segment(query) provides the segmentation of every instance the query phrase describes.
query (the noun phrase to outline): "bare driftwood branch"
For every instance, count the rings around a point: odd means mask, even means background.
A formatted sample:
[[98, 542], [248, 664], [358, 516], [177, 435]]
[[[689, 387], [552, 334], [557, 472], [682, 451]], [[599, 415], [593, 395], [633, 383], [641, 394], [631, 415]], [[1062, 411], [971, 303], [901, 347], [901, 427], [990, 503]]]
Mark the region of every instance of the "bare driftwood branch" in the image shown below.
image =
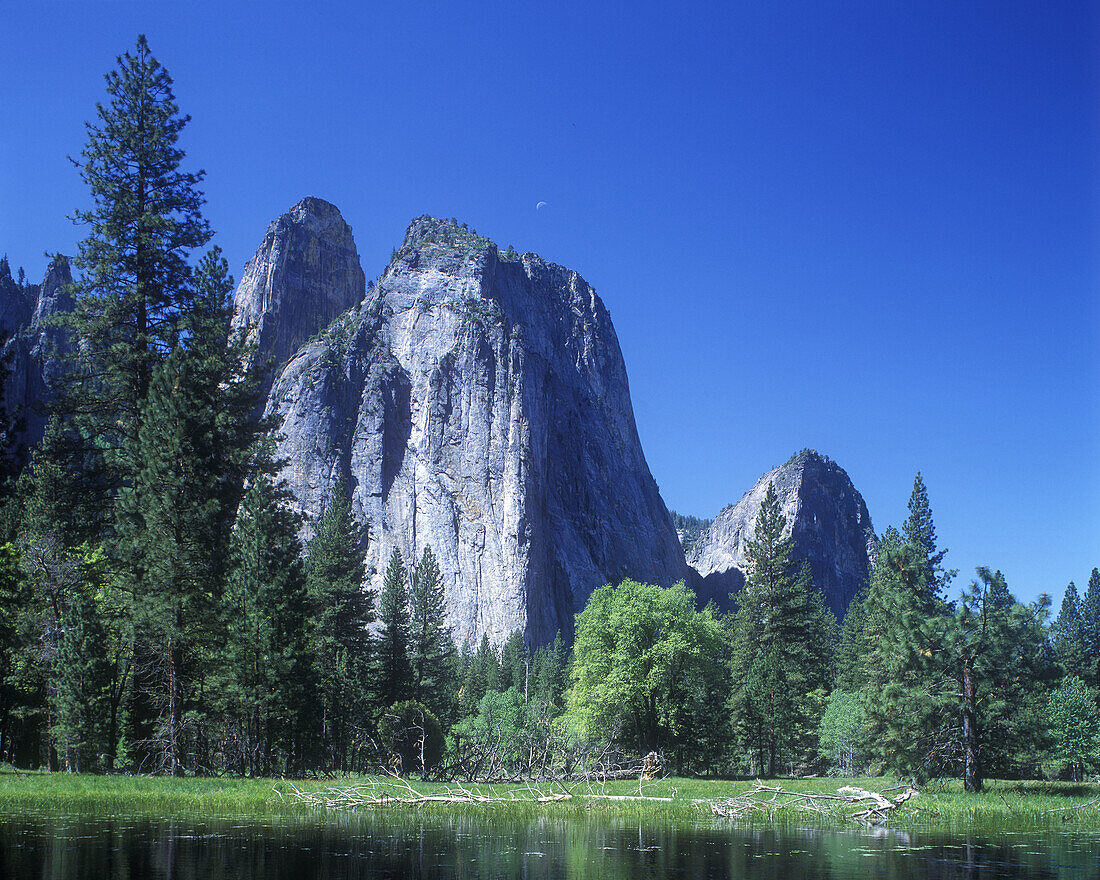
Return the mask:
[[642, 782], [636, 795], [607, 794], [589, 784], [584, 791], [575, 791], [560, 781], [541, 786], [530, 783], [505, 791], [455, 784], [433, 793], [422, 793], [400, 776], [391, 776], [383, 779], [367, 780], [352, 786], [330, 788], [315, 792], [303, 791], [290, 782], [284, 781], [276, 785], [275, 791], [281, 796], [303, 805], [334, 810], [391, 806], [421, 806], [433, 804], [497, 805], [502, 804], [548, 804], [575, 800], [623, 802], [686, 803], [710, 810], [714, 815], [736, 819], [763, 817], [771, 818], [782, 809], [792, 809], [834, 819], [871, 823], [884, 822], [888, 815], [918, 793], [909, 787], [892, 800], [884, 794], [853, 787], [841, 787], [835, 794], [824, 792], [794, 792], [756, 782], [753, 788], [739, 795], [714, 800], [677, 798], [644, 794]]
[[1067, 813], [1073, 811], [1083, 810], [1100, 804], [1100, 797], [1099, 797], [1084, 803], [1072, 806], [1060, 807], [1049, 810], [1043, 812], [1042, 815], [1046, 815], [1060, 812]]
[[765, 785], [758, 780], [752, 789], [739, 795], [713, 802], [711, 806], [715, 815], [737, 819], [745, 819], [758, 816], [773, 817], [782, 809], [792, 809], [802, 812], [813, 813], [823, 817], [875, 824], [885, 821], [889, 812], [893, 811], [918, 793], [909, 786], [897, 797], [892, 800], [883, 794], [849, 786], [841, 787], [835, 794], [824, 792], [795, 792]]

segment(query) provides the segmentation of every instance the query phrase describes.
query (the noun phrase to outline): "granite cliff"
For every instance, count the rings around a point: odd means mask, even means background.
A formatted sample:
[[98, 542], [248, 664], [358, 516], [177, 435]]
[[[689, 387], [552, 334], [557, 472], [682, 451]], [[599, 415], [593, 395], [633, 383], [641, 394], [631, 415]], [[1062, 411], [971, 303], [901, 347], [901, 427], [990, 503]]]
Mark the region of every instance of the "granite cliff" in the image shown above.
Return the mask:
[[233, 297], [233, 329], [247, 328], [249, 342], [255, 346], [253, 357], [259, 362], [271, 362], [272, 368], [264, 393], [270, 388], [270, 380], [306, 341], [328, 326], [336, 317], [361, 301], [365, 294], [365, 279], [351, 230], [335, 206], [318, 198], [306, 197], [269, 225], [262, 244], [246, 265]]
[[[283, 418], [278, 454], [289, 462], [282, 474], [308, 522], [316, 522], [336, 481], [347, 480], [356, 516], [366, 525], [369, 577], [377, 590], [393, 547], [410, 560], [430, 544], [444, 574], [450, 620], [460, 644], [488, 635], [497, 644], [518, 628], [536, 643], [551, 640], [558, 629], [570, 636], [574, 617], [595, 587], [627, 576], [667, 585], [685, 577], [685, 565], [671, 520], [647, 466], [636, 432], [625, 367], [609, 314], [597, 294], [577, 273], [530, 254], [501, 253], [493, 242], [452, 221], [418, 217], [378, 283], [355, 305], [358, 263], [348, 229], [336, 282], [329, 283], [319, 261], [302, 261], [294, 294], [266, 266], [274, 262], [264, 254], [286, 253], [296, 224], [276, 221], [237, 289], [237, 326], [249, 326], [277, 366], [267, 407]], [[283, 363], [283, 354], [310, 337], [340, 305], [353, 305]], [[266, 344], [261, 325], [271, 326], [273, 308], [278, 314], [277, 344]], [[323, 233], [315, 247], [325, 253]]]
[[29, 452], [42, 438], [46, 422], [45, 405], [49, 386], [61, 368], [56, 355], [66, 347], [67, 331], [54, 325], [50, 319], [59, 313], [72, 311], [73, 303], [70, 288], [72, 278], [68, 258], [58, 255], [51, 260], [41, 284], [21, 287], [8, 277], [0, 279], [0, 359], [5, 371], [3, 378], [3, 406], [8, 423], [4, 428], [5, 452], [16, 466], [23, 465]]
[[866, 580], [876, 551], [877, 541], [865, 503], [842, 467], [815, 451], [803, 450], [785, 463], [763, 475], [740, 501], [723, 509], [691, 550], [687, 560], [693, 571], [691, 580], [703, 602], [713, 597], [721, 607], [729, 607], [729, 594], [738, 592], [744, 583], [746, 572], [746, 549], [768, 485], [773, 483], [788, 524], [785, 534], [794, 540], [795, 558], [808, 561], [815, 581], [838, 619], [842, 618], [850, 600]]

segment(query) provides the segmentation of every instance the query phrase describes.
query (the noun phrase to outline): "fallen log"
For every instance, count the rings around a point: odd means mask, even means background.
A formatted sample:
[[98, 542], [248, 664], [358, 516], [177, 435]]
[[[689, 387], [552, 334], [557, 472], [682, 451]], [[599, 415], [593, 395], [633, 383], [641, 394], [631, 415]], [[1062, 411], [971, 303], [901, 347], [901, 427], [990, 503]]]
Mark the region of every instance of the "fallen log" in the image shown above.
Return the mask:
[[824, 792], [797, 792], [785, 790], [781, 787], [766, 786], [757, 781], [754, 787], [747, 792], [712, 802], [713, 814], [726, 818], [744, 819], [762, 816], [773, 818], [783, 809], [816, 814], [826, 818], [877, 824], [886, 821], [887, 815], [917, 794], [916, 789], [908, 788], [892, 801], [883, 794], [851, 786], [840, 787], [835, 794]]

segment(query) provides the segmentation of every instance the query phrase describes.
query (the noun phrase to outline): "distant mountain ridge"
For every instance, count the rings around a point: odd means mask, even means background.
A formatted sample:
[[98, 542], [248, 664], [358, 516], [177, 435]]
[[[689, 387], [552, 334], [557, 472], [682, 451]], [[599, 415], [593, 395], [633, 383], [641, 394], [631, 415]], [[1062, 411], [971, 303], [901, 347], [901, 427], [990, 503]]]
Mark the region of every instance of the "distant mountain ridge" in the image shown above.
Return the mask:
[[[310, 532], [337, 480], [349, 483], [355, 514], [365, 526], [370, 583], [378, 589], [390, 551], [398, 547], [409, 562], [430, 545], [439, 560], [447, 590], [449, 617], [460, 644], [487, 635], [497, 645], [518, 628], [534, 643], [549, 642], [559, 629], [567, 636], [593, 588], [628, 577], [664, 585], [687, 579], [703, 603], [714, 598], [723, 609], [745, 580], [745, 550], [766, 486], [775, 483], [795, 546], [839, 618], [867, 576], [878, 545], [865, 503], [842, 468], [821, 454], [806, 449], [763, 476], [744, 497], [711, 520], [669, 514], [647, 465], [637, 433], [622, 354], [606, 307], [578, 273], [533, 255], [504, 251], [460, 222], [416, 217], [377, 284], [368, 290], [351, 228], [333, 204], [308, 196], [271, 223], [234, 292], [232, 325], [248, 333], [257, 361], [271, 364], [265, 408], [282, 420], [277, 453], [288, 462], [282, 473]], [[68, 342], [51, 317], [73, 307], [68, 259], [54, 258], [41, 285], [24, 285], [0, 277], [0, 354], [7, 371], [3, 387], [8, 455], [37, 445], [44, 431], [46, 388], [60, 366], [53, 355]]]

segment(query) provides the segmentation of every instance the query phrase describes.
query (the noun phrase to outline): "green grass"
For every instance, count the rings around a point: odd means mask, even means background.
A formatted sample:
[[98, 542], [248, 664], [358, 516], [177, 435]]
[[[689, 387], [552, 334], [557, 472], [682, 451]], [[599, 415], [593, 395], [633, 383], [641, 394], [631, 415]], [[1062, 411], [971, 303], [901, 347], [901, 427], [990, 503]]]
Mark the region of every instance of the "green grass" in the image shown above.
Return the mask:
[[[289, 796], [290, 784], [272, 779], [101, 776], [11, 771], [0, 769], [0, 816], [31, 812], [84, 813], [151, 816], [217, 816], [260, 819], [282, 815], [324, 815], [324, 810], [302, 806]], [[1100, 784], [992, 781], [982, 794], [966, 794], [957, 781], [931, 784], [889, 818], [891, 827], [981, 832], [1034, 829], [1100, 829], [1100, 803], [1084, 809], [1074, 809], [1100, 796]], [[668, 778], [652, 782], [616, 781], [598, 785], [570, 784], [573, 800], [541, 805], [524, 800], [487, 806], [450, 804], [410, 807], [401, 804], [368, 809], [468, 814], [491, 812], [496, 818], [504, 816], [601, 814], [651, 818], [663, 821], [713, 821], [707, 802], [749, 791], [753, 782]], [[816, 778], [771, 781], [789, 791], [831, 793], [846, 784], [881, 792], [897, 783], [881, 778], [848, 779]], [[770, 817], [758, 817], [747, 824], [830, 825], [831, 821], [793, 809], [785, 809]], [[293, 785], [306, 793], [352, 787], [377, 778], [351, 777], [335, 779], [294, 780]], [[500, 798], [530, 791], [521, 785], [468, 786]], [[410, 780], [418, 792], [437, 795], [454, 786]], [[617, 801], [588, 797], [592, 794], [668, 798], [672, 801]], [[562, 787], [540, 786], [542, 792]]]

